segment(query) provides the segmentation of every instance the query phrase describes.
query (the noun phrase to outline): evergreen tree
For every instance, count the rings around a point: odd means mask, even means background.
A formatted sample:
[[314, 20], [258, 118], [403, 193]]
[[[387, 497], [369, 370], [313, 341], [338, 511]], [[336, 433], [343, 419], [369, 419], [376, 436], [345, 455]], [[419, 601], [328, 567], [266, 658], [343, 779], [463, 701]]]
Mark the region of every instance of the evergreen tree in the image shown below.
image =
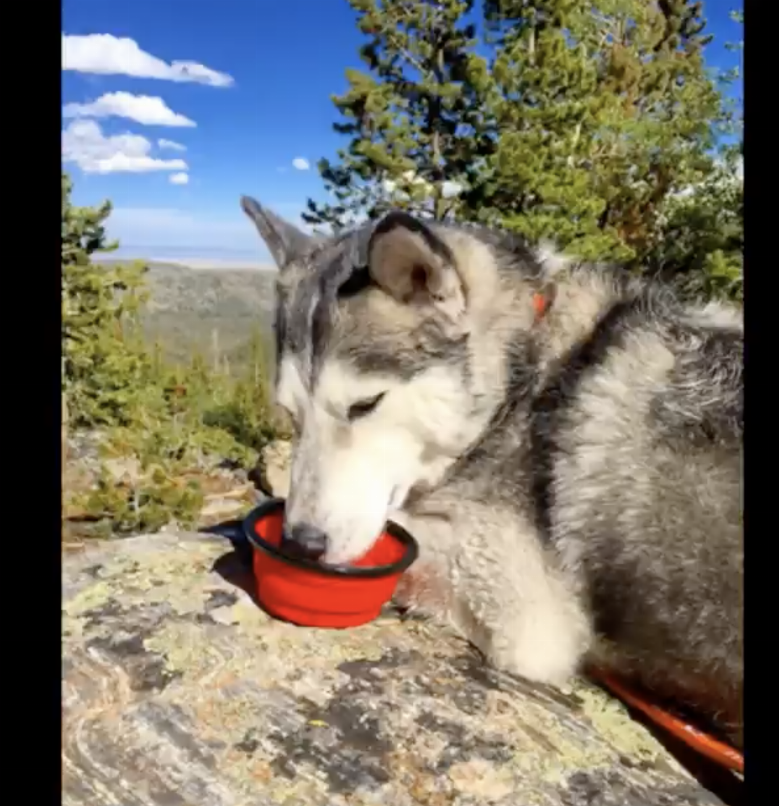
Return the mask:
[[[442, 218], [453, 215], [494, 224], [525, 234], [531, 241], [548, 237], [567, 250], [586, 258], [618, 260], [632, 267], [678, 279], [687, 287], [739, 297], [742, 234], [743, 184], [732, 180], [742, 151], [738, 143], [717, 152], [718, 137], [738, 122], [704, 64], [703, 51], [709, 41], [699, 3], [692, 0], [519, 0], [482, 0], [490, 53], [488, 61], [475, 53], [476, 33], [469, 16], [473, 3], [389, 0], [349, 0], [358, 13], [358, 28], [371, 39], [360, 52], [370, 71], [349, 71], [350, 91], [333, 100], [347, 121], [334, 127], [351, 138], [337, 166], [323, 159], [319, 169], [336, 202], [327, 206], [309, 202], [308, 222], [340, 226], [364, 214], [375, 218], [392, 205]], [[456, 199], [445, 199], [455, 184], [461, 187]]]
[[601, 23], [590, 7], [575, 0], [485, 0], [484, 11], [494, 51], [484, 91], [485, 118], [492, 145], [480, 176], [463, 198], [470, 217], [522, 233], [532, 241], [547, 237], [585, 257], [627, 256], [616, 232], [609, 226], [599, 225], [606, 204], [597, 192], [592, 168], [598, 158], [599, 136], [612, 113], [613, 95], [601, 87], [599, 69]]
[[[682, 287], [694, 293], [709, 296], [723, 296], [739, 301], [743, 299], [743, 103], [739, 95], [729, 95], [729, 90], [743, 77], [739, 65], [717, 76], [726, 98], [717, 123], [719, 141], [715, 165], [704, 181], [689, 188], [687, 192], [670, 197], [665, 205], [661, 236], [648, 257], [649, 268], [655, 273], [676, 279]], [[726, 44], [726, 48], [739, 54], [743, 52], [743, 40]], [[734, 22], [743, 26], [743, 12], [735, 11], [731, 15]]]
[[117, 245], [107, 242], [104, 223], [111, 212], [110, 201], [92, 209], [71, 204], [71, 179], [62, 172], [62, 220], [61, 243], [62, 299], [62, 385], [68, 399], [69, 415], [73, 426], [126, 422], [128, 411], [145, 387], [144, 380], [153, 368], [149, 353], [142, 348], [136, 315], [145, 297], [143, 278], [145, 267], [138, 265], [103, 266], [92, 262], [94, 253], [110, 251]]
[[709, 179], [716, 168], [712, 153], [716, 145], [717, 122], [722, 112], [722, 98], [706, 68], [702, 51], [712, 38], [706, 35], [701, 3], [688, 0], [660, 0], [655, 4], [632, 0], [618, 13], [607, 16], [608, 30], [613, 39], [603, 59], [603, 82], [619, 101], [618, 126], [609, 133], [618, 154], [598, 174], [598, 188], [607, 205], [600, 221], [616, 228], [622, 241], [632, 250], [636, 262], [645, 262], [648, 254], [664, 236], [662, 227], [666, 201]]
[[478, 163], [477, 153], [481, 143], [479, 129], [479, 105], [475, 100], [470, 80], [483, 63], [471, 52], [475, 41], [475, 25], [465, 22], [474, 0], [348, 0], [357, 15], [358, 29], [370, 39], [359, 52], [369, 71], [347, 70], [348, 92], [332, 99], [345, 121], [334, 125], [335, 130], [351, 139], [348, 147], [338, 152], [340, 163], [334, 164], [323, 158], [318, 166], [327, 190], [336, 198], [334, 204], [318, 204], [310, 200], [304, 219], [313, 224], [328, 224], [337, 229], [365, 215], [374, 218], [391, 206], [413, 210], [441, 219], [456, 212], [458, 192]]
[[683, 0], [598, 0], [586, 5], [574, 0], [485, 0], [485, 16], [498, 45], [491, 73], [494, 86], [490, 111], [496, 147], [487, 164], [483, 182], [475, 187], [467, 200], [472, 213], [533, 237], [547, 237], [583, 256], [642, 262], [658, 242], [666, 199], [704, 180], [715, 168], [710, 152], [714, 144], [714, 123], [721, 109], [721, 97], [703, 65], [702, 50], [707, 43], [699, 4]]

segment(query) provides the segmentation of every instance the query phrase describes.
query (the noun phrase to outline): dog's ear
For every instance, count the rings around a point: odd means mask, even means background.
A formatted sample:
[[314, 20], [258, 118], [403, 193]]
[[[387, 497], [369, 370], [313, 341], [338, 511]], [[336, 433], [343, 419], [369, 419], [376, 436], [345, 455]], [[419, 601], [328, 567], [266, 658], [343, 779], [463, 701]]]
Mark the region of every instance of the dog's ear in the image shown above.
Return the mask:
[[297, 257], [308, 251], [315, 240], [313, 236], [308, 235], [278, 216], [251, 197], [241, 196], [241, 208], [253, 222], [271, 254], [279, 269], [283, 269]]
[[368, 247], [368, 264], [370, 273], [376, 283], [395, 298], [404, 303], [431, 306], [451, 322], [458, 322], [465, 311], [465, 296], [461, 279], [456, 269], [455, 258], [449, 246], [421, 221], [406, 213], [396, 211], [388, 214], [375, 226]]

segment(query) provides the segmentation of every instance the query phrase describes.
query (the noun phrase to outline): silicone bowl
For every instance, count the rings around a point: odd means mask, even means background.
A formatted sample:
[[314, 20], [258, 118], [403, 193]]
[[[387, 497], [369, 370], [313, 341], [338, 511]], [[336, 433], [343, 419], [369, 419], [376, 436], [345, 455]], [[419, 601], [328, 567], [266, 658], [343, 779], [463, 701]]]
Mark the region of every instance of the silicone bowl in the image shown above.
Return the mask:
[[244, 521], [244, 532], [253, 549], [253, 565], [259, 602], [267, 612], [276, 617], [303, 626], [326, 628], [349, 628], [367, 623], [378, 617], [384, 604], [391, 599], [402, 573], [418, 558], [418, 546], [414, 538], [398, 525], [388, 521], [384, 531], [366, 554], [350, 565], [327, 565], [313, 561], [288, 556], [280, 550], [284, 511], [284, 499], [271, 499], [253, 510]]

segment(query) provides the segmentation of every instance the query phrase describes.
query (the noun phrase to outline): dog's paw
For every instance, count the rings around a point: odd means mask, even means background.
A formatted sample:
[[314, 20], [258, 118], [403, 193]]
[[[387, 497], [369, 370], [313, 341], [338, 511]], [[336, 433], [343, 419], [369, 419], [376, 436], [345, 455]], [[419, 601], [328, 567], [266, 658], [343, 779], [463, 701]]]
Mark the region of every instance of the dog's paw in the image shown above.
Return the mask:
[[563, 688], [577, 672], [587, 648], [587, 634], [576, 620], [564, 621], [553, 619], [555, 624], [549, 623], [549, 619], [538, 618], [533, 620], [523, 619], [509, 628], [504, 628], [491, 634], [488, 645], [484, 651], [488, 661], [498, 669], [534, 682]]
[[578, 665], [577, 660], [563, 653], [544, 651], [528, 651], [522, 646], [502, 646], [490, 646], [487, 657], [488, 662], [498, 670], [533, 682], [558, 687], [564, 686], [575, 673]]

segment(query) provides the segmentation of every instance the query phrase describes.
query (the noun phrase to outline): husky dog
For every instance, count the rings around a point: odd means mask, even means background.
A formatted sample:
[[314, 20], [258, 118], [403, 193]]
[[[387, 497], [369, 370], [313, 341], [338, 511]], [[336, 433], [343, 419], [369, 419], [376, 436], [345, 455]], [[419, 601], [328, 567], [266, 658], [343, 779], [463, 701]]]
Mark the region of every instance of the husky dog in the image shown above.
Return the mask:
[[278, 265], [276, 395], [296, 427], [284, 537], [289, 548], [326, 563], [348, 563], [368, 550], [389, 516], [407, 528], [420, 543], [420, 558], [400, 582], [399, 603], [447, 620], [500, 668], [530, 680], [559, 685], [589, 661], [699, 709], [741, 745], [743, 660], [742, 434], [743, 430], [743, 315], [725, 305], [694, 305], [616, 269], [587, 264], [527, 246], [514, 236], [482, 227], [433, 224], [399, 211], [335, 237], [308, 236], [248, 197], [241, 200]]

